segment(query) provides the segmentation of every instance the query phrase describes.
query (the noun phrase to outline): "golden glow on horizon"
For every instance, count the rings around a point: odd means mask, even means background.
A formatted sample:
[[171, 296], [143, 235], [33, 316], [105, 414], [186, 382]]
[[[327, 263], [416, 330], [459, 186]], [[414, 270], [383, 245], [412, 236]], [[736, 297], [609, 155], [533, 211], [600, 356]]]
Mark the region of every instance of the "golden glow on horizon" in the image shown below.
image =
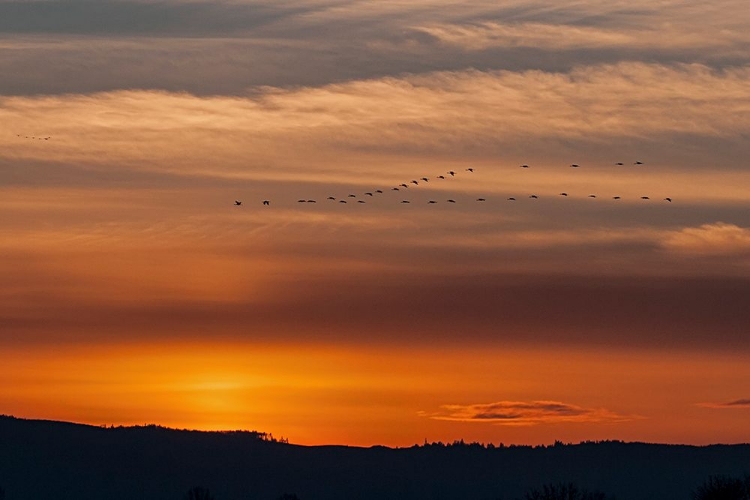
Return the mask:
[[[175, 343], [74, 347], [43, 347], [5, 350], [0, 358], [3, 367], [0, 401], [4, 412], [26, 417], [61, 419], [100, 425], [155, 423], [174, 427], [211, 430], [254, 429], [288, 437], [300, 445], [325, 443], [411, 445], [423, 437], [433, 440], [471, 439], [523, 443], [547, 443], [557, 439], [649, 439], [670, 442], [742, 441], [742, 409], [709, 409], [700, 403], [717, 395], [716, 386], [728, 397], [744, 388], [750, 369], [740, 356], [727, 355], [707, 360], [696, 354], [655, 355], [641, 352], [619, 353], [536, 350], [391, 348], [230, 344], [225, 343], [189, 344]], [[499, 425], [502, 421], [457, 421], [442, 416], [445, 407], [459, 405], [513, 405], [516, 411], [520, 402], [548, 401], [553, 394], [574, 416], [536, 409], [525, 425]], [[690, 427], [710, 415], [713, 423], [700, 430]], [[674, 390], [685, 383], [694, 389], [687, 392]]]

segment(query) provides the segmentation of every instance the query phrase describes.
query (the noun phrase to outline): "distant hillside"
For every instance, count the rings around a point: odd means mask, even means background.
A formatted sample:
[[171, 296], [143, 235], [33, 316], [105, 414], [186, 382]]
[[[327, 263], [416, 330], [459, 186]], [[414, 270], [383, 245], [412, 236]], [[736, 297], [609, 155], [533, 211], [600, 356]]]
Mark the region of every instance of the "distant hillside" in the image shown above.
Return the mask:
[[306, 447], [271, 441], [263, 434], [251, 432], [227, 433], [172, 430], [154, 426], [106, 428], [67, 423], [0, 417], [0, 486], [6, 491], [6, 500], [98, 500], [107, 499], [182, 500], [188, 489], [198, 485], [209, 489], [217, 500], [274, 500], [284, 493], [294, 493], [302, 500], [340, 499], [383, 500], [414, 499], [511, 500], [521, 496], [526, 490], [549, 482], [569, 481], [616, 496], [618, 500], [689, 500], [691, 490], [713, 474], [742, 475], [750, 471], [750, 445], [678, 446], [613, 442], [541, 447], [514, 447], [488, 448], [478, 445], [431, 445], [407, 448], [324, 446]]

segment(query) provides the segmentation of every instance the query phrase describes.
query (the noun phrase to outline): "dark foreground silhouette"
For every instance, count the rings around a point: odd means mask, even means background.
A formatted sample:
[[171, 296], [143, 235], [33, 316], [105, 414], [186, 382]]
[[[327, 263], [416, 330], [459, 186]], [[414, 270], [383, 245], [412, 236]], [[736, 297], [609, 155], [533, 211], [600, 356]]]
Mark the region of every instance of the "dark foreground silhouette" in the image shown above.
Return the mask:
[[213, 500], [340, 499], [382, 500], [417, 499], [501, 500], [558, 498], [544, 495], [544, 485], [574, 484], [580, 494], [605, 495], [590, 497], [623, 500], [675, 500], [735, 498], [722, 496], [696, 496], [702, 488], [720, 487], [720, 482], [743, 478], [750, 469], [750, 445], [678, 446], [609, 441], [540, 447], [434, 443], [406, 448], [326, 446], [305, 447], [280, 442], [261, 432], [205, 432], [173, 430], [155, 426], [105, 428], [59, 422], [0, 417], [0, 486], [4, 488], [6, 500], [86, 500], [117, 499], [178, 500], [205, 493]]

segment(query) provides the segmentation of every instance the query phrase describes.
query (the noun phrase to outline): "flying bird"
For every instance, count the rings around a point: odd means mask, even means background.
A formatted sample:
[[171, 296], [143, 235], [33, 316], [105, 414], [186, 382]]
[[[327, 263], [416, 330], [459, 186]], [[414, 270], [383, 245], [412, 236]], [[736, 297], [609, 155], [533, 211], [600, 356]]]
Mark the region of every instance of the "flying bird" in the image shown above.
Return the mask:
[[575, 168], [577, 168], [581, 166], [578, 164], [571, 164], [570, 167]]
[[616, 165], [621, 166], [625, 164], [622, 162], [617, 162]]
[[401, 184], [398, 186], [406, 188], [410, 187], [406, 184], [405, 183]]
[[510, 201], [514, 201], [517, 199], [514, 197], [510, 197], [506, 200]]
[[453, 170], [447, 172], [447, 173], [452, 176], [455, 176], [455, 171], [451, 171]]
[[348, 197], [352, 198], [356, 198], [356, 195], [354, 194], [349, 194]]
[[664, 199], [664, 200], [670, 202], [671, 204], [672, 200], [670, 197], [669, 197], [665, 198]]
[[635, 161], [634, 164], [637, 165], [641, 165], [644, 163], [640, 161]]
[[308, 198], [307, 203], [316, 203], [316, 200], [309, 199]]
[[479, 202], [483, 202], [487, 200], [484, 198], [477, 198], [476, 201]]
[[538, 199], [538, 196], [534, 194], [533, 194], [529, 196], [529, 198], [534, 199]]
[[266, 206], [270, 205], [270, 201], [268, 200], [263, 200], [262, 204], [265, 206]]
[[347, 204], [346, 203], [348, 202], [345, 200], [340, 200], [339, 203]]
[[307, 201], [304, 199], [300, 199], [299, 198], [298, 203], [304, 203]]
[[588, 197], [592, 198], [596, 198], [596, 195], [592, 194], [591, 193]]
[[403, 204], [407, 204], [411, 202], [407, 200], [406, 200], [402, 200], [401, 203]]
[[566, 197], [569, 195], [565, 192], [561, 192], [563, 193], [560, 193], [560, 196], [564, 196]]
[[647, 196], [641, 196], [641, 199], [645, 200], [649, 200], [650, 198]]
[[242, 201], [236, 200], [234, 202], [235, 207], [236, 206], [240, 206], [242, 203]]
[[358, 203], [363, 204], [366, 202], [363, 200], [358, 200]]
[[416, 180], [412, 180], [411, 183], [415, 185], [418, 185], [418, 181]]
[[445, 176], [444, 175], [440, 175], [436, 178], [441, 179], [445, 179]]
[[429, 200], [428, 203], [429, 204], [433, 204], [437, 203], [437, 202], [433, 200]]
[[374, 192], [381, 194], [384, 192], [380, 189], [379, 189]]
[[420, 179], [426, 182], [430, 181], [429, 180], [427, 177], [423, 177]]
[[474, 173], [472, 172], [474, 172], [474, 168], [470, 168], [472, 167], [468, 168], [467, 167], [466, 171]]
[[613, 199], [615, 200], [619, 200], [622, 198], [619, 196], [614, 196]]
[[456, 203], [456, 201], [452, 199], [448, 199], [447, 202], [452, 203]]
[[336, 198], [332, 196], [330, 196], [326, 199], [330, 200], [334, 200], [334, 202]]
[[373, 196], [373, 193], [369, 192], [365, 192], [367, 193], [363, 193], [368, 196]]
[[525, 164], [521, 165], [520, 164], [520, 168], [529, 168], [529, 165]]

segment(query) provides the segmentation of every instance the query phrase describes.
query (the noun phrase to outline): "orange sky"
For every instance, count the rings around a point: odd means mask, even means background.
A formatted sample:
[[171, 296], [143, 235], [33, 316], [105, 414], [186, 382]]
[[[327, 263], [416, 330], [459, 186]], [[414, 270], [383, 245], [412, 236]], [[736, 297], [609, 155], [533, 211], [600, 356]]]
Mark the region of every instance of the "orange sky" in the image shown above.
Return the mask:
[[302, 0], [283, 5], [265, 1], [205, 2], [199, 24], [184, 1], [168, 0], [156, 25], [147, 2], [108, 4], [92, 20], [76, 1], [55, 12], [52, 1], [0, 7], [0, 141], [0, 364], [0, 414], [101, 424], [156, 424], [199, 429], [255, 429], [303, 443], [412, 445], [426, 439], [518, 443], [612, 439], [687, 443], [748, 442], [750, 285], [749, 171], [750, 15], [743, 2], [726, 0], [707, 5], [675, 0], [656, 8], [643, 0], [626, 12], [608, 1], [562, 2], [553, 10], [526, 2], [344, 2], [333, 6]]

